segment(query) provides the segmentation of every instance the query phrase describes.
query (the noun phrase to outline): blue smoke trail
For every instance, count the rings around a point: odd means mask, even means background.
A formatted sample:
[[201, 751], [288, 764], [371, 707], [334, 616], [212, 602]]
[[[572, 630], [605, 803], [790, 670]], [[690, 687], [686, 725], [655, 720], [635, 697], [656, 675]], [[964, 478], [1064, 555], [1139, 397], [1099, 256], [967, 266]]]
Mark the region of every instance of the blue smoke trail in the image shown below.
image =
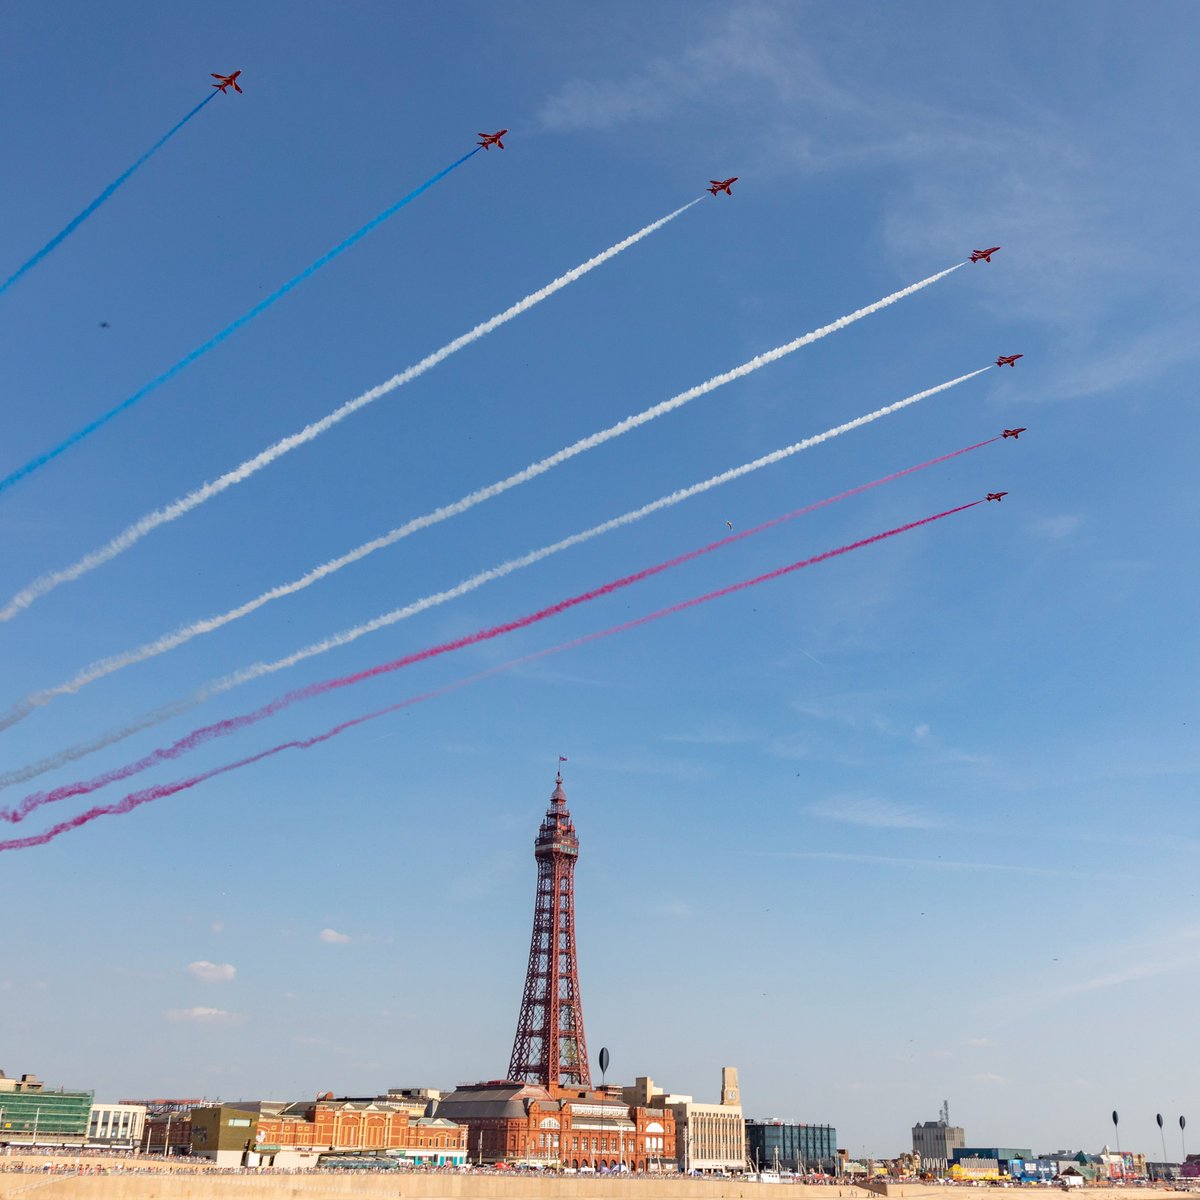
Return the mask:
[[477, 147], [427, 180], [374, 218], [211, 338], [121, 402], [69, 436], [53, 448], [39, 455], [0, 480], [0, 494], [14, 485], [102, 427], [122, 412], [134, 405], [222, 342], [237, 330], [248, 323], [333, 259], [352, 246], [395, 213], [476, 154], [482, 147]]
[[14, 273], [0, 285], [0, 295], [47, 255], [105, 202], [133, 173], [153, 156], [160, 148], [218, 94], [213, 92], [188, 112], [185, 116], [115, 180], [106, 187], [99, 196], [95, 199]]

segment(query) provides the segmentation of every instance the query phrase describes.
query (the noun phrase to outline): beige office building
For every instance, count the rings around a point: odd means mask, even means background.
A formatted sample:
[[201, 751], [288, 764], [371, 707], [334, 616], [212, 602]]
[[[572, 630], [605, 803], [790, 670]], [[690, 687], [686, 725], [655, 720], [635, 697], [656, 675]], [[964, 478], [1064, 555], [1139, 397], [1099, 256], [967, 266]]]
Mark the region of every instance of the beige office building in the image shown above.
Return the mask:
[[90, 1112], [86, 1145], [91, 1147], [138, 1150], [141, 1146], [147, 1111], [144, 1105], [108, 1103], [93, 1103]]
[[624, 1090], [627, 1103], [671, 1109], [675, 1117], [676, 1131], [677, 1168], [682, 1172], [706, 1174], [743, 1172], [746, 1166], [745, 1122], [740, 1099], [737, 1068], [727, 1067], [722, 1070], [721, 1101], [717, 1104], [698, 1103], [690, 1096], [659, 1092], [648, 1077], [639, 1077], [634, 1087]]

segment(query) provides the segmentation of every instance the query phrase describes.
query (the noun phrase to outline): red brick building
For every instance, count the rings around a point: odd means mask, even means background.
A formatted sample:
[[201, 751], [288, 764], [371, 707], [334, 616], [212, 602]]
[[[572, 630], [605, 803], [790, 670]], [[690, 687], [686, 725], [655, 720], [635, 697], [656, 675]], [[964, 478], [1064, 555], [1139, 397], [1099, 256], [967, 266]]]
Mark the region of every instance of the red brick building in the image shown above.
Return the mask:
[[436, 1166], [461, 1163], [466, 1159], [467, 1129], [445, 1119], [414, 1117], [405, 1106], [375, 1099], [334, 1099], [327, 1095], [312, 1101], [288, 1105], [276, 1113], [261, 1113], [257, 1127], [258, 1154], [273, 1158], [274, 1165], [283, 1166], [298, 1155], [287, 1152], [305, 1151], [326, 1154], [392, 1151], [395, 1156]]
[[145, 1122], [140, 1149], [149, 1154], [162, 1154], [167, 1153], [173, 1156], [186, 1155], [190, 1153], [192, 1141], [191, 1113], [177, 1114], [148, 1116]]
[[493, 1081], [462, 1086], [438, 1102], [437, 1114], [467, 1128], [470, 1160], [489, 1164], [498, 1162], [557, 1169], [652, 1171], [675, 1169], [675, 1118], [671, 1110], [631, 1106], [601, 1090], [549, 1087], [512, 1081]]
[[312, 1167], [342, 1156], [388, 1157], [434, 1166], [460, 1165], [466, 1160], [467, 1130], [444, 1118], [416, 1117], [403, 1105], [377, 1099], [335, 1099], [329, 1095], [290, 1104], [259, 1102], [206, 1107], [192, 1111], [192, 1152], [224, 1166], [257, 1165], [297, 1168]]

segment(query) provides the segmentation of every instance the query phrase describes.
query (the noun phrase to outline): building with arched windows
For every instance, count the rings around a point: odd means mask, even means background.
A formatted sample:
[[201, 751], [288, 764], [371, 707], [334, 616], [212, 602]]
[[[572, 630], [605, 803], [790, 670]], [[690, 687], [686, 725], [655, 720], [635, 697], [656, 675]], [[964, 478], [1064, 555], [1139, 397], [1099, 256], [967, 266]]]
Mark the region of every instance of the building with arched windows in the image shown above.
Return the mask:
[[191, 1110], [191, 1153], [222, 1166], [272, 1166], [293, 1169], [337, 1165], [338, 1160], [353, 1160], [355, 1164], [399, 1162], [431, 1166], [462, 1165], [466, 1156], [466, 1130], [445, 1119], [413, 1116], [405, 1106], [377, 1098], [337, 1098], [326, 1092], [314, 1100], [291, 1103], [259, 1101], [207, 1106]]
[[665, 1108], [631, 1104], [620, 1098], [618, 1089], [550, 1088], [520, 1081], [498, 1080], [463, 1085], [438, 1101], [436, 1114], [468, 1128], [467, 1149], [472, 1161], [488, 1165], [497, 1163], [555, 1169], [646, 1172], [675, 1169], [675, 1115]]

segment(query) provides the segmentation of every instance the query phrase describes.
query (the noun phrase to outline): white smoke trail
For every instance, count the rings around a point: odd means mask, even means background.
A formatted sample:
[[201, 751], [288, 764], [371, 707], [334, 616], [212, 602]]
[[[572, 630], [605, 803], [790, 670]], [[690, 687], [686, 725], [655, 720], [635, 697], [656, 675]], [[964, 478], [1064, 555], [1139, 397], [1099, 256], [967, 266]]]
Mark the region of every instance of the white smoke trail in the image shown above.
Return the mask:
[[231, 470], [164, 507], [143, 516], [105, 544], [65, 568], [41, 576], [13, 596], [0, 611], [0, 621], [7, 621], [65, 582], [73, 582], [131, 548], [151, 531], [188, 513], [230, 487], [240, 483], [294, 449], [314, 439], [355, 412], [426, 373], [442, 361], [525, 312], [667, 224], [699, 202], [703, 196], [656, 221], [571, 270], [381, 384], [348, 401], [323, 418], [282, 439]]
[[143, 715], [133, 722], [114, 730], [22, 767], [0, 773], [0, 790], [18, 783], [22, 783], [113, 745], [141, 731], [155, 726], [198, 705], [201, 701], [194, 696], [170, 703]]
[[476, 574], [451, 588], [430, 595], [303, 648], [271, 663], [259, 663], [240, 670], [199, 690], [196, 696], [201, 702], [246, 683], [355, 641], [366, 635], [471, 592], [489, 582], [499, 579], [608, 532], [634, 523], [653, 513], [670, 507], [886, 416], [984, 373], [991, 368], [983, 368], [948, 381], [702, 481], [671, 493], [641, 507]]
[[280, 671], [470, 592], [491, 581], [503, 577], [612, 530], [635, 523], [649, 515], [768, 466], [945, 391], [988, 371], [990, 366], [952, 379], [690, 486], [678, 490], [620, 516], [479, 573], [446, 590], [428, 596], [301, 649], [271, 663], [257, 663], [200, 688], [195, 694], [147, 714], [133, 723], [90, 742], [26, 767], [0, 775], [0, 789], [29, 779], [112, 744], [255, 679]]
[[744, 376], [944, 278], [964, 264], [956, 265], [772, 350], [601, 431], [581, 439], [498, 482], [475, 491], [450, 504], [442, 506], [313, 569], [297, 579], [275, 587], [222, 614], [194, 622], [160, 638], [129, 651], [94, 662], [60, 685], [32, 694], [16, 704], [0, 722], [0, 731], [9, 727], [37, 708], [124, 668], [148, 660], [235, 621], [280, 598], [297, 593], [316, 582], [420, 530], [460, 514], [546, 472], [569, 459], [617, 437], [728, 383]]

